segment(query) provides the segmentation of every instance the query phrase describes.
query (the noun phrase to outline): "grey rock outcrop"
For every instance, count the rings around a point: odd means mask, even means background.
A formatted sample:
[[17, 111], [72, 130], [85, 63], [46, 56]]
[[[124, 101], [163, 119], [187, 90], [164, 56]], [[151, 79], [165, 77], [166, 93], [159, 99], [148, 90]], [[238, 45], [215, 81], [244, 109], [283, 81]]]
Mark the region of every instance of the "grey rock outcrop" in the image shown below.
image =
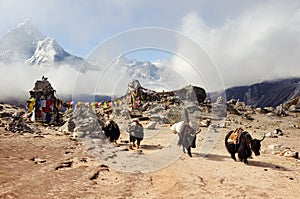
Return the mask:
[[179, 90], [178, 93], [179, 97], [181, 100], [196, 101], [199, 103], [203, 103], [206, 98], [206, 93], [204, 89], [200, 87], [189, 85]]
[[87, 107], [81, 106], [69, 114], [69, 118], [66, 122], [59, 130], [60, 131], [65, 133], [69, 132], [72, 136], [73, 138], [76, 137], [84, 138], [85, 137], [98, 138], [104, 140], [105, 140], [105, 136], [103, 132], [102, 131], [102, 127], [104, 124], [104, 119], [97, 115], [96, 112], [91, 109]]

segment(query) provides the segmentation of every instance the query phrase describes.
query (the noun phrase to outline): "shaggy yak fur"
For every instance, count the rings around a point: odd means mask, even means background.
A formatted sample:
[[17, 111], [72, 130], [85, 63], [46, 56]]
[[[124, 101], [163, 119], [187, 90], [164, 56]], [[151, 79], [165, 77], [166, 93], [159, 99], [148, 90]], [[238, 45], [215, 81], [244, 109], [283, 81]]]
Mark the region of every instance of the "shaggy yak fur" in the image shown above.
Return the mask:
[[253, 151], [256, 156], [259, 156], [260, 154], [261, 142], [266, 137], [264, 136], [261, 140], [255, 139], [253, 139], [249, 133], [245, 131], [241, 132], [238, 137], [236, 142], [232, 142], [230, 138], [231, 134], [232, 134], [237, 131], [235, 131], [231, 130], [225, 137], [225, 145], [228, 151], [231, 155], [231, 158], [236, 161], [236, 159], [235, 154], [238, 153], [238, 157], [240, 161], [242, 161], [246, 164], [248, 164], [248, 160], [247, 159], [251, 157]]
[[106, 137], [111, 141], [109, 142], [116, 143], [120, 136], [120, 131], [118, 125], [113, 121], [109, 121], [109, 122], [103, 129], [104, 132]]

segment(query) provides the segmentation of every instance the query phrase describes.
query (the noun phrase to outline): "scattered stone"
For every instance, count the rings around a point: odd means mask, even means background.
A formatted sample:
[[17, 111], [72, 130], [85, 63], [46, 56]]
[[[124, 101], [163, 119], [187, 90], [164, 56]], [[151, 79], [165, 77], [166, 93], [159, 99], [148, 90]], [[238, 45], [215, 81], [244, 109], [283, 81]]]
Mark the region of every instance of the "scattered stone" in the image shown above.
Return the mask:
[[281, 116], [287, 116], [288, 114], [287, 109], [282, 105], [284, 104], [280, 104], [280, 105], [276, 107], [275, 112], [276, 115]]
[[264, 111], [265, 110], [268, 112], [274, 112], [275, 109], [272, 107], [264, 107]]
[[35, 162], [35, 164], [42, 164], [48, 162], [44, 159], [38, 158], [33, 158], [35, 157], [31, 158], [30, 160]]
[[157, 123], [158, 122], [153, 121], [149, 123], [145, 126], [146, 129], [150, 129], [151, 130], [155, 129], [155, 127]]
[[246, 103], [244, 102], [238, 101], [235, 106], [236, 109], [240, 111], [245, 111], [246, 109]]
[[256, 108], [256, 110], [258, 113], [265, 114], [272, 112], [271, 111], [265, 108]]
[[268, 132], [265, 136], [269, 138], [277, 138], [277, 136], [274, 136], [272, 132]]
[[46, 138], [42, 135], [34, 135], [34, 138]]
[[135, 153], [137, 153], [139, 155], [143, 155], [144, 154], [142, 150], [140, 149], [136, 150]]
[[282, 130], [277, 128], [278, 129], [276, 129], [272, 132], [268, 132], [266, 135], [266, 137], [273, 138], [278, 138], [278, 136], [283, 136], [283, 134]]
[[71, 168], [73, 164], [73, 161], [67, 161], [62, 163], [60, 163], [62, 164], [58, 166], [54, 169], [56, 170], [59, 170], [67, 168]]
[[293, 112], [300, 112], [300, 108], [299, 108], [295, 105], [291, 105], [288, 110], [288, 111]]
[[281, 151], [279, 150], [275, 150], [277, 151], [272, 151], [271, 154], [274, 155], [280, 155]]
[[228, 110], [230, 114], [241, 115], [241, 113], [232, 106], [231, 105], [227, 103], [227, 112]]
[[249, 115], [245, 113], [241, 116], [244, 118], [251, 121], [255, 119]]
[[262, 108], [256, 108], [255, 110], [257, 111], [255, 112], [262, 113]]
[[236, 105], [237, 101], [236, 99], [232, 99], [228, 101], [227, 104], [232, 105]]
[[100, 171], [99, 170], [94, 174], [93, 175], [90, 179], [91, 180], [96, 180], [99, 176]]
[[298, 159], [299, 155], [298, 157], [299, 153], [290, 149], [286, 149], [280, 153], [281, 156], [288, 157], [293, 157]]
[[297, 97], [292, 99], [286, 103], [284, 105], [285, 108], [288, 109], [289, 112], [300, 112], [300, 96]]
[[218, 132], [217, 129], [219, 126], [214, 124], [212, 124], [208, 127], [208, 131], [211, 132]]
[[283, 136], [283, 133], [281, 129], [278, 128], [274, 130], [274, 134], [279, 136]]
[[5, 128], [5, 130], [10, 131], [14, 133], [31, 133], [40, 132], [39, 129], [34, 129], [28, 126], [25, 122], [22, 116], [23, 112], [19, 112], [12, 114], [12, 115], [7, 124]]
[[275, 150], [276, 149], [280, 149], [282, 145], [280, 144], [270, 144], [272, 145], [268, 145], [268, 149]]
[[202, 127], [208, 127], [210, 125], [211, 121], [210, 119], [203, 119], [202, 121], [201, 119], [199, 126]]

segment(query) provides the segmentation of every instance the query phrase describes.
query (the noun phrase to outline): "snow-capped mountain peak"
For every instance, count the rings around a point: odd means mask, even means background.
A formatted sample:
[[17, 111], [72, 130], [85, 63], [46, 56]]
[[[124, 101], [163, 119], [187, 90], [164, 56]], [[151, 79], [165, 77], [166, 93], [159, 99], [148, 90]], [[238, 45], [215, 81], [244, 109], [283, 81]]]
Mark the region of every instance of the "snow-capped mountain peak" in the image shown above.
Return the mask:
[[22, 62], [32, 56], [32, 55], [35, 50], [35, 46], [34, 42], [45, 38], [45, 36], [41, 33], [33, 26], [29, 20], [26, 20], [26, 21], [20, 24], [15, 28], [8, 32], [1, 38], [0, 39], [0, 61], [5, 62]]
[[129, 73], [127, 74], [133, 78], [131, 79], [137, 79], [142, 81], [149, 80], [158, 80], [161, 78], [159, 74], [159, 68], [155, 66], [155, 65], [148, 61], [138, 61], [134, 59], [130, 60], [127, 58], [123, 56], [119, 56], [117, 60], [116, 61], [116, 66], [120, 68], [121, 68], [121, 70], [127, 73]]
[[33, 55], [28, 59], [25, 62], [27, 63], [40, 65], [41, 64], [49, 65], [54, 63], [63, 61], [65, 58], [71, 56], [69, 53], [65, 52], [63, 48], [60, 46], [58, 44], [55, 39], [48, 37], [45, 38], [45, 39], [35, 42], [36, 44], [36, 48]]
[[68, 65], [78, 70], [82, 71], [91, 70], [95, 70], [94, 66], [84, 60], [83, 58], [72, 55], [64, 50], [57, 42], [55, 39], [45, 36], [37, 30], [37, 29], [28, 19], [20, 24], [15, 28], [5, 34], [0, 40], [0, 62], [5, 63], [24, 63], [33, 65], [48, 66], [59, 66], [63, 64]]

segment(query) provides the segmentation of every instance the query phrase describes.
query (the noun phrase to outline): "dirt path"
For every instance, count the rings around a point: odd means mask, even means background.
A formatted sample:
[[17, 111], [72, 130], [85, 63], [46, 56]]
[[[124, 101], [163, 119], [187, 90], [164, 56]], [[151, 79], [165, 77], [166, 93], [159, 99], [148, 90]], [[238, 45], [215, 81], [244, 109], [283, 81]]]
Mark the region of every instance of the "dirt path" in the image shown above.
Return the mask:
[[[43, 130], [44, 135], [34, 136], [30, 134], [18, 135], [0, 129], [0, 198], [292, 198], [297, 198], [300, 194], [300, 165], [299, 160], [272, 154], [267, 145], [276, 143], [300, 151], [300, 130], [292, 126], [299, 123], [299, 117], [291, 116], [283, 118], [271, 118], [267, 116], [255, 115], [255, 120], [251, 122], [244, 120], [233, 115], [229, 115], [226, 128], [221, 129], [220, 138], [209, 155], [204, 158], [200, 157], [201, 145], [205, 134], [199, 134], [197, 141], [197, 148], [192, 150], [193, 154], [192, 158], [181, 152], [173, 162], [169, 165], [151, 172], [141, 173], [133, 173], [123, 172], [108, 166], [93, 156], [83, 143], [70, 140], [67, 136], [58, 134], [51, 130]], [[253, 136], [259, 138], [267, 132], [280, 127], [285, 135], [277, 138], [267, 138], [263, 142], [262, 155], [249, 160], [249, 167], [240, 162], [234, 162], [229, 156], [225, 148], [223, 139], [226, 132], [239, 126], [241, 126], [251, 132], [255, 132]], [[161, 148], [152, 148], [158, 144], [162, 146], [168, 142], [163, 138], [160, 143], [153, 139], [144, 140], [143, 155], [136, 155], [137, 158], [153, 154]], [[135, 154], [135, 151], [123, 151], [127, 153]], [[126, 149], [125, 144], [117, 148]], [[203, 132], [208, 131], [204, 127]], [[160, 136], [166, 136], [165, 132]]]

